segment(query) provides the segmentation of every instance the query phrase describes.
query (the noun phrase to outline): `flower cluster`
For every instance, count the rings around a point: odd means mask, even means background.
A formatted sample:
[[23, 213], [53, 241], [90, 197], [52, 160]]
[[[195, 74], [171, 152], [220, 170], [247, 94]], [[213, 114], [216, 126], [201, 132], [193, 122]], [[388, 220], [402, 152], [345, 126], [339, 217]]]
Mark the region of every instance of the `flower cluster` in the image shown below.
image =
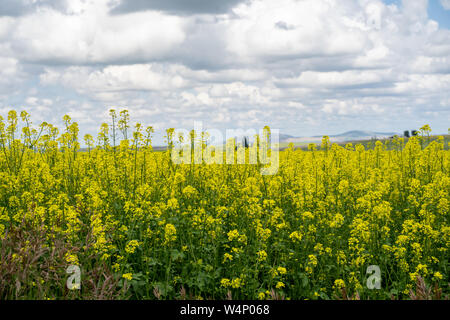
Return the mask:
[[[44, 227], [46, 245], [51, 249], [61, 242], [78, 251], [66, 253], [65, 263], [80, 265], [85, 271], [96, 265], [108, 265], [121, 281], [133, 283], [124, 287], [132, 298], [180, 298], [181, 292], [200, 298], [226, 298], [228, 294], [237, 299], [265, 299], [276, 297], [299, 299], [332, 298], [344, 288], [349, 295], [357, 293], [363, 298], [406, 298], [419, 276], [448, 293], [448, 275], [450, 256], [450, 154], [446, 138], [433, 139], [428, 134], [406, 140], [398, 137], [371, 145], [339, 146], [324, 138], [321, 146], [311, 145], [308, 150], [289, 148], [280, 153], [280, 168], [275, 176], [260, 175], [261, 163], [238, 165], [200, 164], [173, 164], [169, 150], [177, 143], [172, 130], [167, 130], [168, 151], [154, 151], [151, 144], [153, 128], [144, 128], [139, 124], [132, 128], [127, 112], [123, 111], [118, 116], [112, 110], [113, 124], [102, 124], [96, 141], [90, 134], [85, 136], [85, 149], [80, 151], [77, 125], [67, 115], [64, 119], [65, 126], [61, 131], [47, 122], [34, 129], [26, 114], [22, 115], [25, 120], [21, 125], [16, 112], [11, 112], [6, 120], [0, 118], [0, 238], [4, 238], [12, 226]], [[366, 289], [366, 267], [378, 265], [382, 273], [382, 290]], [[25, 254], [18, 252], [13, 258], [16, 263], [23, 263]]]

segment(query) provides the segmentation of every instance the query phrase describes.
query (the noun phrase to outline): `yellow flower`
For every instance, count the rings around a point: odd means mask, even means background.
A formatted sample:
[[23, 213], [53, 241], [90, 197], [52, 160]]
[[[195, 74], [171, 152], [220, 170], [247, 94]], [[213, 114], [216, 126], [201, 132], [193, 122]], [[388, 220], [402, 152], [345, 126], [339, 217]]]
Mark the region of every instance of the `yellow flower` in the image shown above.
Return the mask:
[[297, 231], [295, 231], [290, 234], [289, 238], [294, 241], [298, 241], [298, 242], [302, 240], [302, 236], [303, 237], [301, 233]]
[[267, 258], [267, 254], [265, 250], [261, 250], [257, 252], [257, 256], [258, 256], [257, 260], [260, 262], [262, 262], [266, 260]]
[[425, 264], [418, 264], [418, 266], [416, 268], [416, 273], [421, 273], [423, 275], [427, 275], [428, 273], [427, 265]]
[[164, 231], [165, 230], [164, 238], [165, 236], [165, 244], [167, 244], [175, 241], [177, 237], [176, 235], [177, 231], [174, 225], [170, 224], [166, 224]]
[[136, 240], [132, 240], [127, 243], [125, 250], [127, 253], [132, 254], [135, 252], [136, 248], [140, 246], [140, 243]]
[[230, 286], [231, 284], [230, 279], [226, 278], [223, 278], [221, 281], [221, 286], [226, 288]]
[[197, 192], [197, 191], [194, 187], [190, 186], [185, 187], [182, 191], [182, 193], [188, 197], [190, 197], [196, 194]]
[[314, 216], [311, 212], [307, 211], [305, 211], [302, 215], [303, 218], [306, 219], [313, 219], [314, 217]]
[[231, 254], [227, 253], [226, 254], [225, 252], [223, 261], [224, 263], [228, 260], [231, 261], [233, 260], [233, 256]]
[[333, 288], [339, 288], [337, 289], [345, 288], [345, 281], [341, 279], [337, 279], [334, 281], [334, 285]]
[[234, 253], [238, 253], [242, 251], [242, 250], [238, 248], [232, 247], [231, 251]]
[[269, 270], [269, 273], [273, 279], [274, 278], [279, 275], [278, 274], [278, 273], [276, 269], [272, 268]]
[[236, 289], [237, 288], [241, 287], [244, 284], [242, 279], [238, 278], [234, 278], [231, 282], [231, 287]]
[[349, 182], [347, 180], [343, 180], [341, 181], [340, 182], [338, 187], [339, 193], [346, 195], [349, 187]]
[[73, 254], [72, 254], [68, 252], [67, 254], [66, 252], [65, 258], [66, 262], [73, 265], [79, 265], [79, 263], [77, 255]]
[[276, 288], [279, 289], [286, 287], [285, 286], [285, 284], [284, 283], [279, 281], [278, 283], [277, 281]]
[[439, 272], [435, 272], [433, 276], [435, 279], [442, 280], [443, 278], [442, 274]]
[[110, 256], [111, 255], [106, 253], [102, 255], [101, 260], [104, 261], [108, 259], [109, 259]]
[[119, 263], [116, 263], [112, 265], [112, 267], [113, 271], [118, 272], [120, 269], [121, 268]]
[[172, 209], [174, 210], [179, 208], [178, 200], [176, 198], [172, 198], [168, 200], [167, 204], [167, 208]]
[[133, 277], [132, 273], [126, 273], [122, 275], [123, 278], [130, 281], [134, 278]]
[[309, 255], [308, 258], [308, 264], [311, 266], [317, 266], [318, 262], [317, 257], [314, 255]]
[[227, 233], [228, 239], [229, 241], [233, 241], [235, 239], [239, 238], [240, 235], [238, 231], [235, 229], [236, 230], [232, 230]]
[[287, 272], [286, 268], [282, 267], [278, 267], [277, 270], [279, 273], [279, 274], [283, 275], [287, 273]]

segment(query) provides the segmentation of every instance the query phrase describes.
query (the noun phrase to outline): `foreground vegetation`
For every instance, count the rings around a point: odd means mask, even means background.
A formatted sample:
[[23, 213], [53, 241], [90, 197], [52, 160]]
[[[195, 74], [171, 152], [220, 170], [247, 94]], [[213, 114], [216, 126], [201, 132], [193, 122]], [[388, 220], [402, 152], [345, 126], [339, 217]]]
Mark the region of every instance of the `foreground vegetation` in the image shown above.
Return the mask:
[[[394, 299], [447, 298], [449, 293], [450, 195], [450, 151], [444, 149], [444, 139], [429, 139], [430, 127], [424, 126], [419, 137], [410, 138], [407, 143], [401, 138], [376, 143], [371, 149], [360, 145], [333, 146], [325, 136], [319, 149], [311, 145], [308, 151], [288, 149], [280, 153], [280, 167], [277, 175], [262, 176], [258, 165], [174, 165], [168, 152], [152, 152], [151, 143], [152, 127], [143, 128], [138, 123], [130, 133], [128, 113], [122, 111], [119, 118], [113, 111], [111, 124], [102, 124], [96, 144], [91, 136], [85, 135], [86, 152], [79, 152], [78, 126], [66, 116], [62, 132], [46, 122], [33, 130], [28, 114], [22, 113], [20, 122], [15, 112], [10, 112], [7, 120], [0, 119], [0, 299], [334, 299]], [[81, 272], [81, 290], [69, 290], [66, 285], [68, 265], [79, 265]], [[370, 290], [366, 285], [369, 265], [378, 265], [381, 271], [381, 290]], [[167, 131], [167, 144], [173, 145], [172, 130]]]

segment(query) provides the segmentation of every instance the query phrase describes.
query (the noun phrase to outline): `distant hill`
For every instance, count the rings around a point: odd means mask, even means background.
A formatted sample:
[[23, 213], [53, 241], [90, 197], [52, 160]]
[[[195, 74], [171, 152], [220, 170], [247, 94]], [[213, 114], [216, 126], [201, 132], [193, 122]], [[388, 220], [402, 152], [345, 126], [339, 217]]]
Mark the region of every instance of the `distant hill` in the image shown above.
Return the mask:
[[374, 137], [378, 138], [383, 137], [390, 137], [398, 134], [399, 133], [389, 132], [380, 132], [364, 131], [352, 130], [354, 131], [349, 131], [338, 135], [330, 136], [331, 137], [348, 137], [352, 138], [369, 137]]
[[[383, 139], [388, 138], [395, 135], [399, 135], [398, 133], [392, 132], [379, 132], [356, 130], [352, 130], [354, 131], [350, 131], [335, 135], [329, 135], [330, 141], [333, 142], [343, 142], [359, 140], [370, 140], [374, 138], [379, 139]], [[284, 135], [280, 135], [280, 142], [291, 143], [291, 142], [296, 143], [318, 143], [322, 141], [323, 136], [302, 137], [295, 137], [289, 136], [283, 140]]]
[[295, 138], [294, 136], [285, 134], [279, 134], [279, 139], [280, 141], [284, 141], [290, 139]]

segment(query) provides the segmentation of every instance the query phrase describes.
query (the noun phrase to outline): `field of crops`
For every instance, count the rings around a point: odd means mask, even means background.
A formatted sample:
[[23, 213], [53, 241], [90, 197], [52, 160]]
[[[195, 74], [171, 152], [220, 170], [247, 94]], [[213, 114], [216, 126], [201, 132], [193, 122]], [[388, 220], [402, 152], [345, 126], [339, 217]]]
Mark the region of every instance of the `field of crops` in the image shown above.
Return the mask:
[[[260, 175], [260, 165], [173, 164], [169, 151], [153, 152], [151, 146], [152, 127], [130, 126], [128, 113], [112, 114], [111, 123], [102, 125], [97, 140], [88, 135], [84, 137], [85, 152], [79, 152], [81, 140], [78, 136], [78, 125], [65, 116], [65, 127], [59, 130], [45, 123], [32, 129], [28, 115], [10, 112], [7, 119], [0, 119], [0, 299], [343, 299], [377, 299], [444, 298], [449, 295], [450, 197], [450, 151], [445, 149], [443, 137], [430, 141], [428, 126], [423, 127], [420, 136], [409, 139], [407, 143], [401, 138], [376, 143], [371, 149], [361, 145], [333, 146], [325, 136], [320, 147], [311, 146], [308, 151], [288, 149], [280, 153], [280, 164], [277, 175]], [[67, 269], [71, 264], [81, 268], [81, 288], [69, 291]], [[381, 286], [379, 290], [367, 287], [367, 268], [373, 264], [381, 270]], [[167, 143], [171, 144], [170, 129]]]

